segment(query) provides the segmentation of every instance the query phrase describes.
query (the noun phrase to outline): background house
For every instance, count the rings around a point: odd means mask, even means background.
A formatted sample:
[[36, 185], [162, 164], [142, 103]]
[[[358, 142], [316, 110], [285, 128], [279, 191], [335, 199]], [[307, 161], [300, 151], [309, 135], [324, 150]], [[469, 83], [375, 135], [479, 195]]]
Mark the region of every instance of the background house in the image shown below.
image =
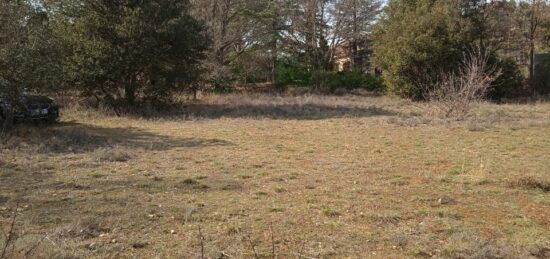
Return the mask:
[[341, 72], [347, 71], [358, 70], [367, 73], [374, 73], [374, 68], [372, 65], [371, 60], [373, 51], [370, 47], [372, 41], [366, 37], [365, 39], [354, 42], [346, 41], [342, 43], [335, 47], [334, 70]]

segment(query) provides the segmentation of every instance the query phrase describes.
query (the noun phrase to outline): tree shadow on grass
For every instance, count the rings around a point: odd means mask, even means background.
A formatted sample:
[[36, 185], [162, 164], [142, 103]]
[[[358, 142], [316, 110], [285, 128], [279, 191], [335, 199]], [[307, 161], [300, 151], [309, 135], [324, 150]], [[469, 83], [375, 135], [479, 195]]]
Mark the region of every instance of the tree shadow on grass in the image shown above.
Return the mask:
[[398, 115], [394, 112], [374, 106], [368, 107], [357, 107], [338, 105], [333, 106], [329, 105], [317, 104], [261, 104], [257, 105], [251, 104], [240, 105], [218, 104], [199, 104], [186, 105], [183, 109], [183, 115], [191, 117], [214, 119], [225, 117], [228, 118], [241, 118], [272, 119], [281, 120], [285, 119], [300, 120], [317, 120], [334, 118], [357, 117], [391, 116]]
[[153, 151], [162, 151], [180, 148], [194, 148], [218, 146], [228, 146], [233, 144], [227, 141], [219, 139], [180, 138], [156, 134], [142, 129], [132, 127], [126, 128], [120, 128], [116, 127], [110, 128], [70, 122], [63, 122], [54, 125], [33, 127], [25, 126], [20, 127], [13, 132], [3, 144], [6, 148], [29, 147], [40, 153], [83, 153], [92, 152], [99, 149], [118, 147], [122, 148], [141, 149]]
[[134, 108], [121, 112], [125, 116], [141, 118], [153, 118], [176, 119], [185, 118], [202, 119], [236, 118], [259, 119], [288, 120], [318, 120], [336, 118], [387, 116], [399, 115], [396, 112], [374, 106], [360, 106], [347, 103], [328, 104], [320, 102], [310, 101], [312, 102], [298, 100], [282, 101], [275, 99], [273, 101], [265, 100], [245, 100], [241, 101], [235, 100], [223, 100], [222, 103], [203, 103], [199, 102], [174, 104], [157, 110], [146, 108], [146, 106], [142, 106]]
[[[174, 149], [197, 148], [233, 146], [233, 143], [219, 139], [181, 138], [161, 135], [137, 128], [109, 128], [71, 122], [64, 122], [51, 125], [20, 125], [5, 139], [0, 140], [0, 155], [3, 150], [10, 150], [15, 152], [7, 152], [5, 156], [0, 156], [0, 195], [0, 205], [7, 202], [8, 197], [25, 196], [29, 193], [34, 193], [40, 190], [63, 189], [79, 190], [88, 188], [77, 184], [51, 181], [57, 169], [49, 163], [38, 162], [34, 163], [25, 162], [28, 157], [34, 154], [50, 154], [54, 156], [72, 154], [85, 154], [100, 151], [96, 154], [90, 154], [94, 159], [98, 159], [115, 154], [109, 151], [122, 149], [129, 151], [139, 149], [147, 151], [165, 151]], [[80, 169], [87, 166], [96, 166], [95, 162], [84, 161]]]

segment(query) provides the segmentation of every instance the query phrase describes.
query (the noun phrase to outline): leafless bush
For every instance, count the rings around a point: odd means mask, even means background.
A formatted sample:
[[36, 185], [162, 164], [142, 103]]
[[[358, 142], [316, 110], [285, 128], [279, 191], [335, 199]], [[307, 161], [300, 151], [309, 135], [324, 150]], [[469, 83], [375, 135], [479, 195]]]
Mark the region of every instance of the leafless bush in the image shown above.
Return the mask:
[[452, 72], [442, 75], [439, 81], [433, 86], [424, 88], [427, 98], [447, 117], [454, 117], [461, 120], [467, 116], [471, 109], [473, 104], [480, 102], [485, 97], [493, 82], [502, 75], [500, 71], [488, 66], [488, 52], [483, 52], [479, 50], [470, 51], [465, 53], [460, 67], [456, 72]]
[[101, 148], [96, 151], [96, 155], [97, 159], [101, 162], [125, 162], [129, 161], [132, 157], [132, 155], [124, 150], [122, 150], [118, 148]]
[[0, 226], [0, 259], [11, 258], [33, 258], [38, 255], [34, 253], [39, 251], [38, 246], [39, 248], [44, 240], [44, 237], [37, 240], [26, 238], [30, 235], [29, 233], [25, 234], [24, 231], [19, 231], [16, 226], [19, 219], [19, 211], [20, 207], [18, 202], [12, 213], [13, 214], [5, 230], [1, 223]]
[[10, 246], [14, 247], [13, 243], [15, 238], [16, 240], [15, 225], [18, 214], [18, 213], [17, 209], [20, 207], [18, 206], [17, 206], [14, 211], [12, 219], [8, 228], [8, 232], [4, 234], [3, 243], [0, 247], [0, 259], [1, 259], [7, 258], [10, 252], [9, 250]]
[[550, 192], [550, 181], [545, 179], [539, 178], [532, 176], [525, 176], [514, 180], [510, 182], [510, 186], [513, 187], [520, 187], [530, 189], [538, 189], [543, 191], [544, 192]]

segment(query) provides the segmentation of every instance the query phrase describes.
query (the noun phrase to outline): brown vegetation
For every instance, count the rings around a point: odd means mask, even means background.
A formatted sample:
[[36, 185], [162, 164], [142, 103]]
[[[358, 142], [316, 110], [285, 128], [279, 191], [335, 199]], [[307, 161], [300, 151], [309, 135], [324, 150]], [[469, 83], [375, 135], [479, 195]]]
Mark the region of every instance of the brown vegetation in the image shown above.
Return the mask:
[[429, 86], [425, 89], [428, 100], [432, 101], [443, 113], [447, 117], [453, 117], [458, 119], [462, 119], [468, 115], [474, 104], [480, 102], [484, 99], [496, 80], [502, 75], [502, 71], [497, 71], [493, 68], [488, 67], [489, 54], [483, 53], [479, 49], [465, 53], [462, 63], [458, 71], [443, 75], [440, 82]]
[[325, 96], [276, 97], [265, 95], [205, 96], [200, 103], [174, 109], [173, 113], [142, 118], [109, 116], [75, 106], [64, 109], [62, 121], [56, 125], [19, 128], [0, 141], [0, 247], [4, 243], [15, 213], [14, 238], [9, 247], [17, 255], [29, 251], [32, 258], [148, 258], [157, 256], [168, 258], [341, 258], [400, 258], [423, 257], [462, 258], [544, 258], [550, 246], [550, 193], [546, 190], [548, 179], [550, 108], [547, 103], [524, 105], [477, 104], [463, 122], [428, 115], [432, 106], [389, 97]]

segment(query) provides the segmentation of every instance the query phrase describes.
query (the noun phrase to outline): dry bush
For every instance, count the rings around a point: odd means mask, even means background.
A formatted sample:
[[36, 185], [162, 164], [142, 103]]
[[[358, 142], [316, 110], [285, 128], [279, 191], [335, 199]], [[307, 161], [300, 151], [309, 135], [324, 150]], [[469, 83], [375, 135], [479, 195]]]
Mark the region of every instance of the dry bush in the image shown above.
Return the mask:
[[453, 258], [519, 258], [525, 255], [525, 251], [521, 251], [506, 243], [493, 240], [488, 240], [481, 236], [465, 230], [452, 234], [449, 238], [449, 243], [444, 248], [442, 252], [444, 257]]
[[95, 151], [95, 155], [98, 161], [103, 162], [125, 162], [129, 161], [132, 157], [132, 155], [126, 151], [116, 148], [102, 148]]
[[518, 187], [530, 189], [538, 189], [543, 191], [544, 192], [550, 192], [550, 181], [546, 179], [537, 178], [532, 176], [527, 176], [516, 179], [510, 182], [511, 187]]
[[10, 213], [10, 220], [4, 226], [0, 221], [0, 259], [15, 258], [53, 258], [49, 254], [51, 251], [44, 247], [43, 244], [45, 237], [27, 232], [19, 228], [20, 223], [20, 208], [18, 203]]
[[453, 117], [462, 120], [468, 115], [474, 104], [483, 100], [494, 81], [499, 78], [502, 73], [488, 66], [489, 54], [483, 54], [480, 50], [476, 50], [465, 53], [461, 66], [456, 72], [447, 73], [442, 75], [440, 80], [434, 86], [426, 87], [424, 90], [426, 96], [445, 117]]
[[99, 141], [84, 128], [80, 127], [40, 127], [32, 125], [27, 125], [23, 124], [15, 127], [7, 134], [0, 138], [0, 148], [9, 149], [31, 149], [40, 153], [54, 153], [70, 151], [72, 152], [78, 149], [86, 149], [87, 146], [94, 145], [93, 141]]

